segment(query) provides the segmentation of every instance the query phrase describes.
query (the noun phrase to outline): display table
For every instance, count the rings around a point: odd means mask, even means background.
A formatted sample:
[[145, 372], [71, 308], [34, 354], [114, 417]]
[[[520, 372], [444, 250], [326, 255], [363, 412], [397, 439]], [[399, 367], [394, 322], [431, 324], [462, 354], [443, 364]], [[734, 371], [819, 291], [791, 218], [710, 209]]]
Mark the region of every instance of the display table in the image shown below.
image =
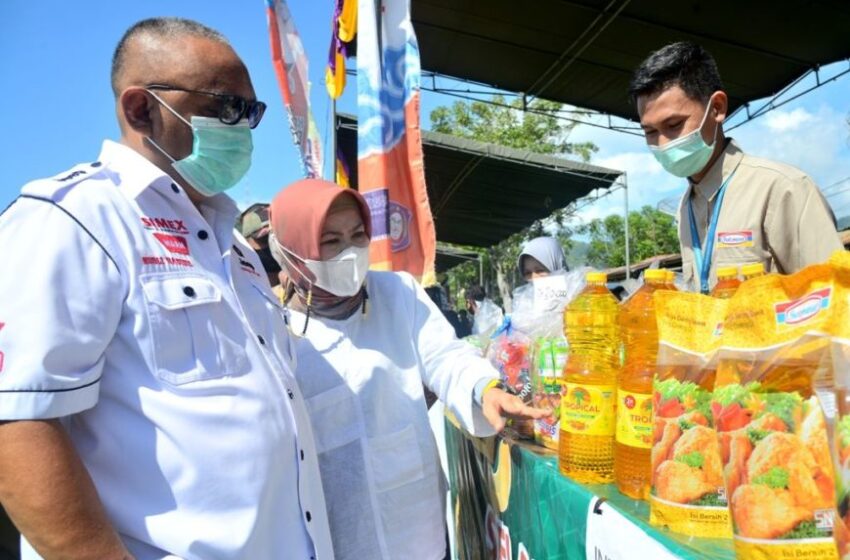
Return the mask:
[[734, 559], [732, 540], [691, 538], [649, 526], [649, 504], [628, 498], [619, 493], [614, 485], [581, 485], [559, 474], [556, 454], [531, 442], [514, 441], [497, 437], [480, 439], [469, 436], [447, 418], [445, 426], [452, 508], [455, 525], [457, 560], [499, 559], [512, 560], [559, 560], [588, 558], [592, 560], [692, 558]]

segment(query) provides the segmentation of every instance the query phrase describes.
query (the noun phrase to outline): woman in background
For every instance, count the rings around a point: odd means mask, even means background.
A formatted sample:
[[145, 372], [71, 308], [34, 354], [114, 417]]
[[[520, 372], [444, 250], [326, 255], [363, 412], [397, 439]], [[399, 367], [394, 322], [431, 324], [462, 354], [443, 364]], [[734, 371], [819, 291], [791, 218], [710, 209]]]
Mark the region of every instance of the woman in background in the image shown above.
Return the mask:
[[554, 237], [538, 237], [525, 243], [518, 258], [517, 265], [521, 276], [528, 282], [540, 277], [547, 276], [554, 273], [568, 270], [564, 253], [560, 243]]

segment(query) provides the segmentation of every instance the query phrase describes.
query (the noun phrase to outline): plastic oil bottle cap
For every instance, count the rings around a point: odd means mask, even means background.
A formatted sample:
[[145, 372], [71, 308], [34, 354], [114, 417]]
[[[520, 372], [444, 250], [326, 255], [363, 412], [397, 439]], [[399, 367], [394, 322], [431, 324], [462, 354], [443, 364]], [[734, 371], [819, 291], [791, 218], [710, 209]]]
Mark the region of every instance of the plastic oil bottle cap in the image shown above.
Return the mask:
[[738, 275], [738, 271], [737, 267], [733, 266], [726, 266], [717, 268], [717, 278], [733, 278]]
[[588, 272], [586, 275], [586, 282], [591, 283], [607, 283], [607, 274], [603, 272]]
[[751, 276], [764, 273], [765, 271], [764, 265], [761, 263], [752, 263], [741, 266], [741, 271], [744, 276]]
[[645, 280], [654, 282], [665, 281], [667, 278], [667, 271], [662, 269], [647, 269], [644, 275]]

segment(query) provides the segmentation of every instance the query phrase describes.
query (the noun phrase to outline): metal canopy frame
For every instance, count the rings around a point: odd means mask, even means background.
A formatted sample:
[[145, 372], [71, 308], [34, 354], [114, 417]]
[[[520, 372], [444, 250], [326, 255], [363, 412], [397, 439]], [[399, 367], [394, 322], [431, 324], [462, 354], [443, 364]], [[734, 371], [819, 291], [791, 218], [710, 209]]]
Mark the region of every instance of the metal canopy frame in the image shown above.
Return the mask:
[[[423, 71], [421, 89], [433, 93], [520, 111], [545, 116], [550, 116], [566, 122], [619, 132], [642, 137], [643, 131], [634, 121], [606, 113], [581, 108], [567, 109], [557, 113], [533, 109], [530, 105], [534, 100], [543, 98], [530, 96], [526, 93], [505, 91], [494, 89], [482, 89], [442, 87], [437, 84], [437, 79], [445, 79], [481, 88], [491, 88], [487, 85], [470, 80], [460, 79], [430, 71]], [[747, 102], [741, 105], [727, 117], [727, 123], [732, 122], [741, 115], [745, 115], [742, 119], [728, 127], [727, 132], [739, 127], [839, 79], [850, 73], [850, 59], [841, 61], [848, 66], [833, 76], [823, 77], [823, 67], [817, 67], [809, 70], [764, 102], [757, 109], [752, 109], [753, 102]], [[523, 99], [523, 107], [518, 108], [504, 103], [498, 103], [483, 96], [492, 97], [496, 95]], [[790, 93], [812, 75], [815, 79], [815, 84], [801, 91]], [[592, 122], [591, 117], [606, 119], [604, 123]], [[628, 124], [617, 124], [618, 120]], [[426, 78], [430, 78], [430, 83], [426, 82]]]
[[[464, 201], [455, 201], [453, 197], [468, 183], [471, 175], [485, 162], [489, 166], [483, 176], [475, 181], [492, 180], [494, 167], [504, 163], [512, 174], [541, 173], [548, 186], [528, 190], [533, 195], [542, 197], [529, 207], [519, 212], [499, 212], [497, 216], [506, 231], [518, 231], [539, 219], [547, 224], [552, 212], [564, 207], [567, 215], [573, 214], [588, 205], [621, 190], [628, 196], [628, 186], [624, 172], [559, 157], [485, 143], [430, 131], [423, 131], [423, 141], [426, 157], [426, 169], [441, 169], [436, 189], [431, 192], [431, 203], [434, 216], [444, 216], [453, 225], [458, 220], [475, 224], [483, 218], [477, 211], [467, 216], [470, 204], [468, 197], [479, 191], [464, 189]], [[456, 243], [485, 247], [497, 242], [493, 230], [478, 236], [471, 236], [468, 242], [459, 241], [456, 227], [452, 226], [454, 232], [443, 240], [450, 239]], [[335, 126], [349, 138], [341, 143], [347, 147], [358, 127], [353, 116], [339, 114]], [[562, 184], [566, 187], [574, 183], [579, 190], [574, 198], [557, 187]], [[519, 190], [499, 204], [503, 204], [512, 197], [524, 197]], [[436, 158], [430, 165], [427, 160], [429, 153]], [[511, 215], [524, 217], [520, 220], [511, 220]], [[350, 147], [343, 149], [348, 155]], [[569, 177], [574, 177], [575, 181], [571, 183]]]
[[[746, 102], [735, 110], [726, 120], [731, 120], [737, 115], [741, 113], [746, 113], [746, 117], [740, 122], [736, 123], [727, 130], [730, 131], [772, 111], [811, 92], [816, 90], [825, 85], [837, 80], [850, 72], [850, 59], [845, 59], [843, 62], [847, 64], [846, 68], [835, 75], [823, 80], [821, 78], [821, 66], [813, 68], [806, 72], [777, 93], [757, 109], [751, 112], [750, 108], [751, 102]], [[802, 83], [807, 78], [814, 75], [815, 79], [815, 85], [808, 88], [791, 96], [786, 99], [781, 99], [790, 93], [797, 85]]]
[[[528, 94], [495, 89], [488, 85], [465, 79], [460, 79], [434, 72], [422, 70], [421, 90], [457, 98], [468, 101], [480, 102], [499, 107], [512, 109], [543, 116], [549, 116], [578, 125], [583, 125], [626, 133], [638, 136], [643, 136], [642, 129], [632, 121], [606, 113], [581, 108], [565, 109], [558, 113], [554, 113], [535, 109], [530, 106], [536, 98], [529, 99]], [[521, 98], [523, 106], [519, 108], [503, 103], [498, 103], [482, 96], [492, 97], [496, 95], [507, 97]], [[437, 84], [437, 79], [444, 79], [466, 84], [479, 88], [491, 88], [485, 90], [479, 89], [442, 87]], [[602, 124], [591, 121], [586, 117], [594, 117], [603, 118], [606, 122]], [[617, 124], [618, 120], [630, 125]], [[429, 84], [425, 79], [431, 79]]]
[[[724, 76], [733, 112], [729, 118], [737, 120], [730, 130], [771, 111], [850, 72], [850, 68], [824, 80], [822, 66], [843, 61], [850, 63], [850, 51], [844, 38], [846, 25], [850, 23], [850, 9], [840, 1], [825, 0], [802, 12], [793, 2], [777, 3], [768, 13], [751, 4], [740, 8], [733, 0], [719, 0], [719, 6], [698, 0], [687, 5], [666, 0], [641, 3], [630, 0], [543, 0], [524, 14], [514, 14], [510, 1], [494, 0], [412, 0], [413, 20], [423, 53], [423, 90], [474, 101], [489, 102], [481, 97], [496, 93], [520, 98], [525, 111], [536, 98], [547, 98], [574, 108], [594, 107], [596, 111], [564, 111], [557, 119], [637, 135], [641, 134], [626, 98], [627, 75], [643, 55], [673, 40], [686, 39], [703, 43], [715, 54]], [[721, 16], [722, 11], [738, 7], [748, 18], [761, 13], [770, 31], [763, 30], [746, 37], [739, 36], [744, 24]], [[624, 89], [620, 101], [609, 95], [596, 100], [606, 81]], [[571, 18], [561, 23], [536, 23], [528, 17], [545, 17], [545, 13]], [[783, 39], [794, 29], [805, 43], [796, 49]], [[472, 87], [440, 87], [436, 79], [444, 77]], [[584, 81], [576, 83], [577, 91], [571, 91], [570, 80], [582, 78], [602, 81], [595, 86], [584, 86]], [[799, 94], [791, 91], [813, 75], [816, 83]], [[477, 61], [487, 65], [481, 72], [469, 71]], [[526, 69], [505, 67], [505, 63], [526, 65]], [[748, 64], [758, 65], [759, 72], [747, 72]], [[811, 29], [818, 22], [823, 22], [821, 32]], [[758, 100], [768, 100], [754, 109]]]

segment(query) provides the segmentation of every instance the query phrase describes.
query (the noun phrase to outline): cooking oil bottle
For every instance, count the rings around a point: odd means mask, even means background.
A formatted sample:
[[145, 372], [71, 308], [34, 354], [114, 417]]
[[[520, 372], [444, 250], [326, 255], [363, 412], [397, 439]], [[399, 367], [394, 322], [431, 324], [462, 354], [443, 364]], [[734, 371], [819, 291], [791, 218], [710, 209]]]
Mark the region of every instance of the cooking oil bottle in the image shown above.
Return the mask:
[[[738, 269], [734, 266], [728, 266], [717, 268], [717, 282], [710, 295], [716, 297], [723, 299], [729, 299], [734, 295], [741, 283], [738, 277]], [[763, 266], [762, 271], [763, 274]]]
[[746, 281], [758, 277], [766, 275], [763, 263], [756, 263], [746, 264], [741, 267], [741, 272], [743, 276], [743, 280]]
[[620, 374], [617, 393], [617, 418], [614, 451], [614, 478], [620, 492], [635, 499], [648, 499], [651, 483], [651, 450], [653, 439], [652, 408], [653, 380], [656, 369], [658, 337], [653, 299], [654, 291], [669, 289], [667, 272], [663, 270], [646, 270], [645, 283], [620, 309], [619, 320], [622, 335], [626, 349], [626, 361]]
[[586, 275], [586, 287], [564, 310], [564, 329], [570, 351], [564, 370], [565, 386], [561, 404], [561, 422], [559, 440], [559, 467], [563, 474], [581, 483], [607, 483], [613, 480], [613, 449], [616, 421], [615, 408], [617, 375], [620, 365], [620, 337], [618, 319], [618, 302], [606, 286], [607, 277], [605, 273], [591, 272]]
[[666, 289], [674, 291], [679, 291], [675, 284], [676, 274], [673, 270], [665, 270], [666, 280]]

